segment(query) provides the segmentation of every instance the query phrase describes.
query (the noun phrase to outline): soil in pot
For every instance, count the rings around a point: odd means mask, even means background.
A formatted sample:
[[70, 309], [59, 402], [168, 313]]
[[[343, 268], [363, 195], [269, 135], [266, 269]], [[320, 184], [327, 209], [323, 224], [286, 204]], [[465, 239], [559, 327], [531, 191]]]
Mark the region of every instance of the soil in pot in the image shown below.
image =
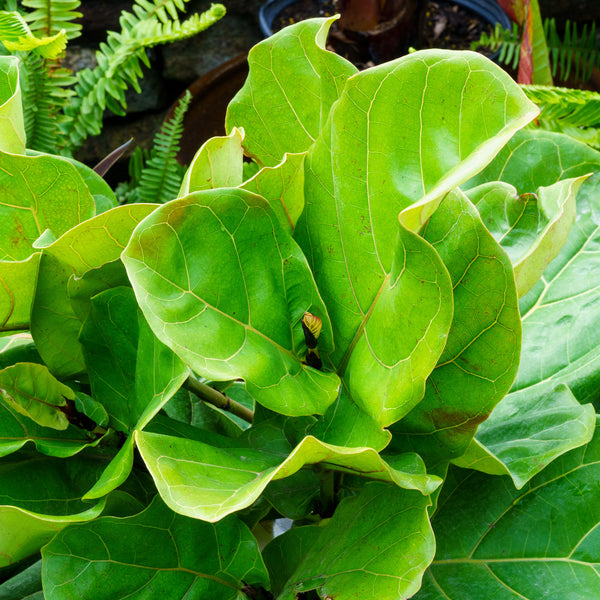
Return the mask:
[[[405, 54], [411, 46], [418, 49], [433, 48], [460, 49], [470, 49], [471, 43], [479, 40], [483, 31], [491, 32], [493, 28], [486, 20], [474, 12], [449, 0], [427, 0], [420, 9], [406, 47], [401, 49], [398, 56]], [[341, 31], [336, 21], [331, 28], [327, 44], [329, 49], [343, 56], [352, 62], [359, 68], [365, 68], [384, 61], [373, 55], [373, 51], [364, 35]], [[278, 14], [271, 26], [274, 32], [294, 23], [308, 18], [330, 16], [338, 12], [338, 0], [303, 0], [289, 5]]]

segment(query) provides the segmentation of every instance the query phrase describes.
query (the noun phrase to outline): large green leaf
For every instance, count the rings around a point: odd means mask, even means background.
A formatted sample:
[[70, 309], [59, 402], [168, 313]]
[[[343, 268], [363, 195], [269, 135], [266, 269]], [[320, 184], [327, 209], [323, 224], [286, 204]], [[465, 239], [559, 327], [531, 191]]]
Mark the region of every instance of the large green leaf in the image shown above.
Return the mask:
[[558, 254], [564, 245], [576, 216], [575, 196], [586, 177], [581, 177], [562, 180], [554, 185], [538, 188], [535, 194], [517, 195], [514, 187], [501, 182], [493, 182], [479, 186], [471, 190], [467, 194], [477, 207], [486, 226], [509, 255], [514, 268], [519, 296], [524, 296], [539, 279], [547, 266]]
[[226, 121], [226, 127], [228, 132], [236, 126], [245, 129], [244, 150], [261, 165], [274, 166], [281, 162], [285, 153], [301, 153], [307, 150], [318, 136], [327, 118], [331, 106], [337, 99], [347, 79], [357, 71], [355, 67], [340, 56], [324, 50], [328, 30], [335, 18], [323, 19], [309, 19], [281, 31], [255, 46], [250, 52], [248, 58], [250, 73], [244, 85], [228, 106]]
[[216, 380], [244, 379], [248, 391], [256, 401], [284, 414], [299, 415], [322, 413], [335, 401], [340, 381], [335, 374], [323, 372], [302, 364], [306, 349], [301, 319], [306, 311], [322, 319], [323, 329], [318, 343], [325, 349], [332, 348], [331, 332], [326, 311], [304, 257], [294, 241], [281, 227], [274, 213], [262, 198], [244, 190], [229, 188], [199, 192], [164, 205], [140, 224], [122, 256], [140, 306], [157, 337], [176, 352], [187, 364], [204, 377]]
[[308, 154], [305, 178], [306, 206], [295, 233], [306, 254], [331, 316], [336, 346], [331, 361], [342, 372], [348, 364], [347, 380], [354, 401], [384, 425], [403, 417], [423, 396], [424, 382], [442, 353], [452, 313], [447, 271], [430, 245], [416, 234], [437, 208], [444, 195], [485, 166], [516, 131], [534, 117], [537, 111], [508, 76], [481, 57], [471, 53], [451, 53], [437, 50], [417, 53], [350, 77], [339, 100], [334, 105], [327, 125]]
[[560, 385], [543, 397], [535, 394], [510, 394], [499, 403], [488, 419], [479, 426], [476, 436], [465, 454], [453, 462], [459, 466], [480, 470], [487, 473], [511, 476], [517, 488], [521, 488], [530, 479], [545, 468], [551, 461], [568, 451], [588, 443], [594, 434], [596, 423], [595, 411], [591, 403], [582, 407], [565, 385]]
[[600, 438], [598, 434], [589, 445], [566, 454], [555, 461], [519, 491], [508, 477], [493, 477], [471, 471], [451, 470], [440, 496], [438, 510], [432, 522], [436, 536], [437, 550], [435, 559], [425, 576], [422, 590], [415, 596], [415, 600], [479, 600], [483, 598], [540, 600], [548, 597], [570, 600], [594, 600], [598, 595], [598, 582], [600, 510]]
[[69, 426], [64, 430], [58, 430], [40, 425], [0, 402], [0, 456], [4, 456], [16, 451], [29, 442], [34, 443], [37, 451], [50, 456], [65, 457], [71, 456], [77, 453], [87, 446], [96, 444], [99, 440], [94, 438], [90, 438], [85, 431], [74, 426]]
[[432, 492], [440, 485], [440, 478], [426, 474], [423, 462], [418, 455], [409, 453], [392, 457], [387, 463], [372, 448], [346, 448], [323, 443], [311, 436], [306, 437], [288, 456], [277, 451], [259, 450], [245, 447], [220, 448], [197, 441], [143, 432], [136, 432], [136, 444], [165, 502], [175, 511], [188, 516], [214, 522], [231, 513], [251, 505], [261, 494], [270, 482], [292, 475], [307, 465], [322, 463], [323, 467], [394, 483], [403, 488], [420, 490], [424, 495]]
[[[534, 193], [539, 187], [552, 185], [563, 179], [578, 177], [598, 171], [600, 153], [566, 135], [539, 130], [524, 129], [516, 133], [488, 166], [468, 181], [463, 187], [467, 189], [492, 181], [503, 181], [515, 187], [518, 194]], [[582, 187], [584, 190], [588, 184], [584, 183]]]
[[424, 398], [406, 417], [392, 428], [392, 449], [414, 449], [433, 462], [462, 454], [470, 442], [478, 426], [510, 389], [518, 369], [521, 331], [516, 287], [510, 260], [483, 224], [477, 210], [458, 188], [446, 196], [437, 211], [430, 219], [422, 234], [440, 255], [451, 275], [454, 294], [454, 319], [442, 354], [428, 381]]
[[242, 145], [243, 133], [235, 127], [229, 136], [213, 137], [203, 144], [194, 157], [185, 174], [178, 196], [183, 197], [190, 193], [207, 189], [226, 187], [236, 187], [242, 183], [243, 160], [243, 152]]
[[[82, 323], [74, 309], [69, 296], [69, 282], [72, 276], [81, 277], [86, 273], [118, 259], [136, 224], [155, 209], [155, 205], [136, 204], [117, 207], [81, 223], [44, 248], [39, 273], [35, 300], [31, 317], [31, 330], [40, 354], [52, 372], [58, 376], [70, 376], [85, 370], [85, 364], [78, 336]], [[95, 287], [96, 293], [101, 290]]]
[[198, 598], [226, 600], [240, 600], [246, 597], [242, 591], [245, 586], [269, 587], [268, 576], [256, 542], [249, 529], [233, 516], [214, 524], [187, 518], [173, 513], [157, 498], [146, 510], [137, 515], [123, 519], [103, 517], [92, 522], [67, 528], [54, 538], [42, 551], [44, 592], [46, 600], [70, 600], [77, 597], [92, 600], [135, 599], [163, 597], [172, 600]]
[[59, 430], [65, 430], [70, 425], [66, 412], [68, 400], [74, 401], [75, 393], [71, 388], [58, 381], [49, 371], [46, 366], [34, 363], [18, 363], [0, 370], [0, 398], [14, 411], [29, 418], [39, 425]]
[[342, 500], [331, 520], [322, 527], [313, 526], [292, 529], [270, 543], [265, 550], [265, 560], [273, 579], [274, 588], [278, 600], [293, 600], [298, 592], [316, 589], [321, 597], [349, 600], [356, 598], [382, 598], [389, 600], [410, 598], [419, 588], [423, 573], [432, 560], [435, 550], [435, 542], [427, 514], [429, 499], [416, 493], [377, 483], [373, 483], [366, 486], [359, 496]]
[[305, 153], [285, 154], [281, 163], [273, 167], [264, 167], [250, 179], [244, 182], [240, 187], [264, 197], [269, 203], [277, 215], [283, 228], [289, 231], [294, 229], [304, 207], [304, 163]]
[[98, 516], [104, 508], [106, 500], [90, 503], [81, 501], [81, 495], [94, 480], [105, 463], [95, 460], [81, 458], [61, 459], [16, 454], [5, 458], [0, 463], [0, 540], [0, 567], [15, 562], [36, 552], [59, 531], [70, 523], [92, 519]]
[[0, 261], [0, 330], [17, 330], [29, 328], [30, 318], [35, 292], [36, 283], [41, 255], [38, 251], [22, 261]]
[[[577, 197], [577, 218], [566, 243], [559, 255], [544, 272], [541, 280], [520, 302], [523, 325], [522, 362], [511, 393], [542, 399], [547, 396], [561, 383], [566, 384], [581, 403], [598, 400], [600, 380], [600, 330], [596, 326], [600, 284], [600, 270], [596, 248], [600, 242], [600, 175], [596, 174], [582, 184]], [[564, 176], [576, 177], [587, 173], [600, 171], [600, 153], [564, 135], [525, 131], [515, 136], [494, 162], [486, 169], [491, 177], [498, 178], [514, 186], [519, 193], [554, 184]]]
[[157, 339], [139, 311], [133, 292], [130, 288], [117, 287], [105, 291], [92, 298], [92, 311], [82, 327], [80, 339], [83, 345], [94, 398], [103, 404], [110, 416], [112, 426], [119, 431], [128, 432], [130, 436], [93, 488], [87, 492], [86, 498], [95, 498], [106, 494], [123, 482], [131, 470], [133, 462], [133, 431], [145, 427], [177, 390], [189, 375], [189, 369], [174, 353]]
[[13, 56], [0, 56], [0, 151], [15, 154], [24, 154], [26, 139], [24, 125], [19, 76], [18, 59]]
[[21, 260], [29, 257], [33, 252], [32, 244], [48, 229], [57, 238], [82, 221], [93, 217], [95, 210], [94, 200], [80, 175], [72, 164], [64, 159], [48, 155], [30, 156], [11, 155], [0, 152], [0, 255], [2, 259]]

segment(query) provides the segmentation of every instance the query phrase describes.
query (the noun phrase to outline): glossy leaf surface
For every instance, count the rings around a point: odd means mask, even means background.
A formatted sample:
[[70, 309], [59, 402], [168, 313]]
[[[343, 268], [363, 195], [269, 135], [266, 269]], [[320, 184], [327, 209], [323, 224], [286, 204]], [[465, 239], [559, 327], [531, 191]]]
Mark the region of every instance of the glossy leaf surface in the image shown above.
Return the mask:
[[[123, 519], [104, 517], [81, 526], [71, 527], [60, 534], [43, 550], [44, 566], [43, 572], [44, 592], [47, 600], [65, 600], [78, 597], [94, 600], [121, 598], [139, 599], [160, 596], [174, 600], [188, 598], [217, 598], [225, 600], [241, 600], [244, 584], [268, 585], [268, 578], [255, 540], [246, 526], [233, 516], [213, 525], [172, 513], [158, 498], [146, 510], [135, 516]], [[99, 578], [105, 583], [98, 586]]]
[[195, 441], [143, 432], [136, 433], [136, 443], [164, 501], [175, 511], [193, 517], [214, 522], [226, 515], [251, 505], [260, 495], [270, 481], [284, 478], [295, 473], [306, 465], [321, 463], [327, 468], [393, 483], [403, 488], [420, 490], [424, 495], [432, 492], [441, 484], [439, 479], [426, 473], [422, 460], [415, 454], [407, 454], [393, 457], [388, 464], [371, 448], [347, 448], [328, 445], [311, 436], [307, 437], [286, 457], [279, 452], [241, 448], [219, 448]]
[[435, 542], [427, 514], [428, 498], [412, 492], [381, 484], [368, 484], [359, 496], [346, 499], [339, 505], [332, 519], [324, 526], [293, 529], [274, 540], [265, 550], [265, 559], [274, 580], [278, 600], [293, 600], [298, 592], [317, 589], [321, 597], [334, 597], [343, 600], [354, 598], [408, 598], [419, 589], [421, 579], [435, 552]]
[[447, 195], [423, 231], [423, 235], [440, 255], [452, 277], [454, 300], [454, 318], [443, 353], [427, 382], [424, 398], [406, 417], [392, 428], [394, 449], [415, 450], [433, 462], [446, 460], [450, 456], [459, 456], [466, 449], [478, 426], [510, 389], [519, 365], [521, 327], [515, 282], [510, 260], [483, 224], [476, 209], [459, 189]]
[[85, 369], [85, 363], [78, 337], [82, 322], [77, 316], [69, 296], [69, 281], [72, 276], [81, 277], [87, 272], [118, 259], [137, 223], [154, 210], [155, 205], [137, 204], [121, 206], [85, 221], [45, 247], [41, 263], [31, 321], [31, 330], [38, 349], [48, 367], [56, 376], [70, 376]]
[[346, 80], [357, 71], [353, 65], [341, 57], [325, 50], [326, 36], [333, 19], [308, 19], [291, 28], [286, 28], [252, 49], [248, 57], [250, 74], [243, 87], [229, 105], [227, 110], [226, 125], [228, 131], [241, 126], [245, 132], [244, 148], [246, 152], [262, 166], [274, 166], [281, 162], [285, 153], [301, 153], [307, 150], [316, 139], [327, 118], [331, 105], [337, 100]]
[[538, 188], [535, 194], [517, 196], [513, 187], [500, 182], [487, 184], [470, 190], [467, 195], [474, 202], [486, 226], [506, 251], [511, 259], [515, 272], [519, 297], [524, 296], [539, 279], [547, 266], [558, 254], [564, 245], [576, 216], [575, 197], [585, 177], [563, 180], [551, 186]]
[[479, 426], [476, 436], [465, 454], [453, 462], [462, 467], [480, 470], [487, 473], [512, 476], [515, 486], [519, 489], [553, 460], [568, 451], [588, 443], [593, 436], [596, 426], [596, 416], [592, 404], [581, 406], [565, 385], [560, 385], [543, 397], [533, 394], [510, 394], [499, 403], [488, 419]]
[[549, 590], [556, 596], [568, 600], [592, 600], [597, 594], [597, 565], [600, 559], [597, 534], [600, 521], [600, 488], [596, 483], [600, 475], [600, 443], [597, 435], [589, 446], [572, 451], [559, 458], [519, 491], [508, 477], [493, 477], [469, 471], [451, 471], [439, 501], [439, 508], [432, 522], [436, 535], [437, 550], [435, 559], [424, 579], [423, 589], [415, 596], [415, 600], [478, 600], [483, 597], [496, 598], [538, 600], [546, 597]]
[[296, 415], [323, 413], [336, 399], [339, 381], [335, 374], [322, 372], [302, 364], [306, 348], [300, 320], [307, 311], [320, 317], [324, 325], [319, 342], [325, 349], [332, 344], [327, 314], [305, 259], [293, 240], [280, 227], [275, 215], [263, 199], [243, 190], [227, 189], [200, 192], [170, 203], [156, 211], [137, 228], [122, 257], [141, 308], [157, 337], [204, 377], [216, 380], [244, 379], [248, 391], [256, 401], [285, 414]]

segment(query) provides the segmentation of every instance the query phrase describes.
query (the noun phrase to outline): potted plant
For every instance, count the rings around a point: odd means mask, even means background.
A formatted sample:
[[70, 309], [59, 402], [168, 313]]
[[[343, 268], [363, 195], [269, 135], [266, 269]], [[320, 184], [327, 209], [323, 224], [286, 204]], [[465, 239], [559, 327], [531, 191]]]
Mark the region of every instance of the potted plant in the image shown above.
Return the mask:
[[[492, 598], [502, 593], [531, 597], [591, 597], [593, 565], [600, 561], [594, 535], [600, 521], [599, 452], [595, 410], [599, 377], [596, 248], [599, 153], [565, 136], [524, 128], [539, 112], [501, 68], [476, 53], [428, 49], [362, 72], [323, 47], [330, 19], [304, 21], [262, 42], [249, 53], [249, 78], [227, 109], [227, 135], [210, 139], [196, 154], [176, 197], [164, 203], [118, 204], [96, 173], [62, 157], [25, 152], [18, 75], [14, 59], [2, 59], [0, 162], [2, 275], [0, 378], [0, 564], [9, 570], [0, 592], [23, 591], [49, 600], [166, 597], [171, 599]], [[277, 522], [264, 546], [265, 526]]]
[[[338, 0], [338, 3], [322, 2], [324, 8], [318, 12], [340, 13], [340, 20], [330, 40], [335, 50], [358, 64], [384, 62], [405, 54], [411, 45], [421, 48], [441, 46], [456, 49], [467, 49], [471, 42], [479, 38], [479, 32], [485, 32], [485, 26], [499, 26], [501, 31], [511, 27], [510, 20], [495, 0], [457, 0], [447, 3], [422, 3], [415, 0], [395, 0], [391, 1], [373, 0]], [[283, 12], [297, 10], [305, 16], [319, 16], [315, 11], [320, 2], [304, 3], [300, 0], [269, 0], [260, 8], [259, 17], [262, 31], [267, 36], [273, 34], [274, 25], [283, 20]], [[457, 15], [451, 10], [444, 12], [446, 8], [463, 11]], [[474, 17], [478, 18], [481, 22], [474, 21]]]

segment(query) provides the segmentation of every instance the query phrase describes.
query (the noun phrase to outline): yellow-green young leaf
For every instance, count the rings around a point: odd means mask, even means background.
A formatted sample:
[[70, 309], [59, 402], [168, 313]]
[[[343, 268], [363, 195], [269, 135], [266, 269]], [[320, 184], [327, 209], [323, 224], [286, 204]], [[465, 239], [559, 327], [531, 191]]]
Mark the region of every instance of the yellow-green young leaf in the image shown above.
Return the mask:
[[327, 19], [309, 19], [281, 31], [255, 46], [250, 52], [248, 58], [250, 73], [243, 87], [227, 107], [226, 126], [228, 133], [235, 127], [243, 127], [245, 132], [244, 151], [262, 166], [275, 166], [283, 160], [285, 153], [303, 153], [312, 145], [326, 121], [332, 104], [337, 100], [347, 79], [357, 72], [357, 68], [340, 56], [325, 50], [325, 44], [328, 31], [335, 17]]
[[25, 151], [26, 138], [24, 125], [18, 64], [19, 60], [13, 56], [0, 56], [0, 152], [23, 155]]
[[213, 137], [203, 144], [194, 157], [184, 177], [178, 196], [180, 198], [192, 192], [223, 187], [235, 187], [241, 184], [243, 179], [243, 154], [242, 143], [244, 132], [235, 127], [229, 136], [219, 137]]
[[280, 413], [297, 416], [323, 412], [336, 400], [339, 384], [338, 376], [302, 364], [307, 350], [301, 320], [306, 311], [322, 319], [323, 325], [318, 347], [330, 351], [332, 342], [328, 316], [304, 257], [294, 241], [280, 226], [276, 216], [264, 199], [244, 190], [229, 188], [198, 192], [163, 206], [143, 221], [136, 229], [122, 257], [141, 309], [157, 337], [203, 377], [214, 380], [244, 379], [248, 391], [256, 401]]
[[[354, 402], [381, 424], [387, 425], [405, 416], [423, 397], [424, 383], [443, 353], [452, 315], [452, 292], [449, 274], [436, 249], [418, 233], [450, 191], [482, 169], [518, 130], [539, 112], [506, 73], [475, 53], [434, 50], [415, 53], [351, 76], [318, 139], [307, 153], [305, 176], [306, 205], [294, 234], [306, 254], [331, 317], [336, 350], [328, 357], [347, 383]], [[457, 240], [451, 232], [450, 244]]]
[[70, 527], [59, 534], [43, 550], [43, 565], [44, 595], [47, 600], [70, 600], [76, 598], [99, 600], [107, 598], [167, 598], [171, 600], [198, 599], [241, 600], [248, 597], [241, 590], [246, 586], [269, 587], [268, 577], [256, 540], [248, 528], [234, 516], [212, 524], [174, 514], [157, 498], [146, 510], [134, 516], [125, 518], [103, 517], [92, 522]]
[[418, 455], [410, 453], [391, 457], [385, 462], [374, 449], [339, 447], [324, 443], [311, 436], [304, 438], [285, 459], [279, 451], [247, 448], [220, 448], [197, 441], [141, 431], [136, 433], [136, 443], [164, 501], [176, 512], [212, 522], [251, 505], [262, 493], [270, 482], [291, 476], [306, 465], [320, 463], [326, 468], [393, 483], [402, 488], [416, 490], [425, 495], [432, 493], [442, 482], [438, 477], [427, 474], [423, 462]]
[[57, 238], [83, 221], [94, 216], [95, 210], [94, 200], [85, 182], [75, 167], [67, 160], [50, 155], [24, 156], [0, 152], [0, 259], [18, 261], [28, 258], [34, 251], [32, 247], [35, 241], [48, 229]]
[[60, 408], [66, 406], [68, 400], [75, 400], [75, 394], [73, 390], [56, 379], [49, 371], [46, 366], [33, 363], [18, 363], [0, 370], [0, 394], [3, 400], [15, 411], [30, 418], [37, 424], [59, 430], [64, 430], [70, 425], [65, 412]]
[[479, 186], [468, 191], [467, 195], [476, 206], [487, 228], [508, 254], [514, 267], [519, 297], [524, 296], [539, 279], [547, 266], [559, 253], [566, 241], [576, 216], [576, 206], [575, 199], [578, 191], [587, 176], [565, 179], [551, 186], [539, 187], [534, 193], [518, 196], [514, 187], [503, 182], [493, 182]]
[[283, 228], [289, 231], [294, 229], [304, 207], [304, 163], [305, 153], [299, 154], [285, 154], [282, 162], [274, 167], [264, 167], [253, 177], [241, 185], [242, 188], [262, 196], [267, 200], [277, 215]]
[[424, 571], [432, 561], [435, 551], [435, 541], [427, 513], [430, 499], [414, 492], [379, 483], [369, 483], [359, 495], [342, 500], [331, 519], [325, 525], [294, 528], [278, 537], [265, 548], [264, 555], [278, 600], [294, 600], [302, 592], [317, 590], [319, 597], [339, 600], [370, 599], [410, 599], [419, 588]]
[[0, 261], [0, 330], [25, 330], [29, 329], [31, 311], [33, 303], [41, 253], [34, 253], [27, 259], [20, 261]]
[[443, 352], [429, 378], [423, 400], [402, 420], [394, 425], [391, 445], [396, 450], [414, 450], [434, 463], [459, 456], [466, 450], [478, 426], [510, 389], [520, 364], [521, 324], [514, 274], [509, 258], [483, 224], [477, 210], [458, 188], [446, 196], [421, 233], [439, 254], [451, 276], [454, 299], [454, 317]]
[[582, 600], [596, 600], [598, 593], [598, 581], [600, 514], [600, 439], [597, 434], [590, 444], [562, 455], [518, 491], [509, 477], [488, 476], [471, 470], [450, 469], [439, 498], [439, 508], [432, 520], [437, 546], [435, 559], [425, 574], [421, 591], [414, 596], [414, 600], [468, 600], [497, 599], [541, 600], [547, 598]]
[[[69, 294], [71, 277], [82, 277], [89, 271], [100, 268], [118, 259], [134, 228], [142, 219], [155, 209], [155, 205], [136, 204], [121, 206], [85, 220], [45, 247], [40, 267], [35, 298], [31, 318], [31, 330], [38, 349], [45, 363], [56, 376], [70, 376], [86, 369], [78, 336], [82, 323], [77, 314], [85, 313], [88, 308], [82, 309], [83, 298], [79, 295], [75, 301], [76, 311]], [[91, 286], [87, 290], [97, 293], [107, 288], [102, 286], [103, 277], [98, 277], [99, 285]], [[111, 275], [109, 283], [115, 282]]]

